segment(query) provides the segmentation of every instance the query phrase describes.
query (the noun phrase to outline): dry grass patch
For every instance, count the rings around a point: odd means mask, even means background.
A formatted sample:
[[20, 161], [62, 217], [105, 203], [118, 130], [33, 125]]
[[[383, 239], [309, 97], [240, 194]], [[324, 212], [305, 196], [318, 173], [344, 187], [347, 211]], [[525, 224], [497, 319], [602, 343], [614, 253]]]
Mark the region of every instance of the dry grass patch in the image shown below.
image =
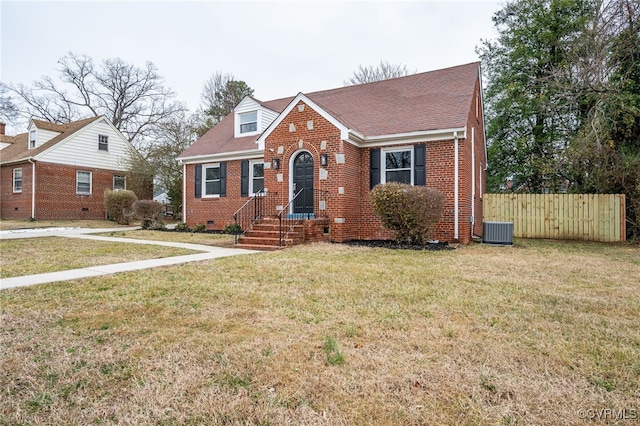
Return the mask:
[[0, 277], [5, 278], [58, 271], [124, 262], [167, 257], [195, 253], [194, 251], [180, 248], [135, 244], [107, 242], [92, 240], [56, 237], [0, 240]]
[[33, 228], [60, 227], [99, 228], [115, 228], [123, 226], [112, 221], [102, 220], [39, 220], [35, 221], [23, 220], [0, 220], [0, 230], [30, 229]]
[[140, 230], [132, 230], [108, 232], [100, 235], [113, 237], [128, 238], [148, 240], [162, 241], [186, 243], [198, 244], [222, 247], [234, 247], [234, 236], [229, 234], [198, 233], [186, 232]]
[[638, 247], [521, 241], [515, 248], [474, 245], [447, 252], [421, 252], [347, 247], [327, 244], [301, 246], [281, 252], [232, 257], [205, 262], [0, 292], [1, 330], [0, 423], [96, 424], [100, 423], [163, 424], [582, 424], [578, 409], [637, 409], [640, 393], [640, 301]]

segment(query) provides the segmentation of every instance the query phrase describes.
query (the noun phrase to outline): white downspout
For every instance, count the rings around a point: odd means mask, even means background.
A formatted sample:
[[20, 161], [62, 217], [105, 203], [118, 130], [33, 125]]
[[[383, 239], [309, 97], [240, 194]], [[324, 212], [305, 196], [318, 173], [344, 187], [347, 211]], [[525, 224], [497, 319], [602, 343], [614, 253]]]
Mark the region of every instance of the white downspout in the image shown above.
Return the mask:
[[28, 162], [32, 164], [32, 180], [31, 211], [31, 217], [34, 221], [35, 219], [35, 205], [36, 183], [36, 167], [35, 163], [32, 158], [28, 158]]
[[454, 133], [454, 240], [458, 241], [459, 237], [459, 214], [458, 210], [459, 206], [459, 176], [458, 155], [459, 157], [458, 149], [459, 143], [457, 130]]
[[475, 213], [475, 201], [476, 197], [475, 184], [475, 127], [471, 127], [472, 160], [471, 166], [472, 170], [472, 176], [471, 183], [472, 189], [471, 194], [472, 192], [471, 205], [471, 229], [470, 236], [472, 239], [474, 235]]
[[182, 193], [183, 191], [182, 198], [183, 207], [182, 212], [182, 223], [186, 223], [187, 220], [186, 215], [187, 210], [186, 201], [187, 200], [186, 193], [186, 179], [187, 181], [186, 172], [186, 164], [183, 164], [183, 184]]

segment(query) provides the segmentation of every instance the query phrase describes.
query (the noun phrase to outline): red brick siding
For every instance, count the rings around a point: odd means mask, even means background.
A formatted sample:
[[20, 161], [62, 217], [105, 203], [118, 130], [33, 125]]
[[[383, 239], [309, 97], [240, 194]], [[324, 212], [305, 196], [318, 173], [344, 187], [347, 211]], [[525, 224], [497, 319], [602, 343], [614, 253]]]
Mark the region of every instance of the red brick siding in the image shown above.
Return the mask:
[[[314, 188], [325, 192], [326, 212], [316, 211], [318, 217], [326, 213], [329, 219], [330, 239], [336, 242], [355, 239], [388, 239], [393, 237], [390, 231], [386, 230], [374, 213], [369, 199], [370, 181], [369, 171], [370, 149], [357, 147], [340, 139], [340, 131], [306, 104], [301, 112], [297, 104], [265, 140], [265, 162], [271, 162], [277, 157], [280, 161], [280, 169], [265, 168], [265, 187], [269, 192], [278, 194], [278, 205], [285, 206], [289, 200], [290, 165], [292, 157], [303, 150], [310, 152], [314, 160]], [[470, 109], [467, 138], [458, 140], [459, 179], [458, 240], [463, 243], [469, 242], [471, 237], [471, 203], [475, 201], [475, 234], [481, 233], [482, 202], [479, 196], [480, 187], [484, 188], [484, 145], [481, 115], [476, 119], [475, 98]], [[233, 222], [232, 215], [249, 197], [240, 197], [240, 161], [227, 161], [227, 197], [194, 199], [194, 179], [195, 165], [186, 165], [186, 217], [188, 226], [213, 221], [212, 229], [220, 229]], [[453, 241], [455, 233], [454, 192], [454, 140], [426, 141], [426, 186], [442, 191], [446, 198], [443, 219], [435, 228], [434, 238], [444, 241]], [[471, 126], [475, 126], [476, 196], [472, 197], [471, 162]], [[320, 180], [320, 154], [328, 154], [327, 180]], [[336, 154], [344, 154], [345, 164], [336, 164]], [[313, 128], [309, 130], [306, 124], [313, 120]], [[278, 182], [277, 175], [282, 173], [282, 181]], [[326, 141], [326, 148], [321, 147], [322, 141]], [[339, 194], [340, 187], [344, 188], [344, 194]], [[289, 131], [292, 123], [296, 131]]]
[[[68, 220], [91, 219], [104, 219], [106, 215], [104, 207], [104, 191], [113, 189], [113, 176], [127, 174], [121, 171], [63, 165], [50, 163], [36, 162], [36, 177], [35, 220]], [[7, 179], [5, 185], [5, 175], [11, 176], [14, 166], [2, 166], [2, 217], [6, 219], [29, 219], [31, 215], [31, 187], [32, 179], [30, 162], [20, 165], [23, 169], [23, 192], [19, 194], [12, 194], [12, 178]], [[92, 193], [88, 195], [76, 194], [76, 171], [86, 171], [92, 173]], [[137, 195], [142, 199], [152, 199], [152, 192]]]
[[194, 225], [201, 224], [205, 225], [207, 229], [214, 230], [223, 230], [225, 226], [234, 223], [233, 215], [250, 197], [241, 197], [241, 160], [226, 161], [226, 197], [218, 197], [195, 198], [195, 169], [196, 165], [190, 164], [186, 166], [186, 186], [185, 190], [186, 202], [186, 222], [188, 226], [193, 227]]
[[[32, 186], [32, 164], [27, 162], [18, 164], [2, 166], [0, 173], [0, 193], [1, 217], [4, 219], [28, 219], [32, 216], [31, 206], [32, 194], [31, 190]], [[22, 168], [22, 193], [13, 193], [13, 170], [17, 168]]]

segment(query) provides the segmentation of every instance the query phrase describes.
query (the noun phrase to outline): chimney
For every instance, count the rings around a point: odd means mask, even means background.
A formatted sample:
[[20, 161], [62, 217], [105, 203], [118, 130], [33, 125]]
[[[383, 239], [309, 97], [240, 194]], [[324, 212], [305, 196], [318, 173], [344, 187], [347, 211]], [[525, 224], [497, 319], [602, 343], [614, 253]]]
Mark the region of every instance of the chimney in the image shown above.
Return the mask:
[[6, 123], [2, 122], [0, 122], [0, 135], [5, 135]]

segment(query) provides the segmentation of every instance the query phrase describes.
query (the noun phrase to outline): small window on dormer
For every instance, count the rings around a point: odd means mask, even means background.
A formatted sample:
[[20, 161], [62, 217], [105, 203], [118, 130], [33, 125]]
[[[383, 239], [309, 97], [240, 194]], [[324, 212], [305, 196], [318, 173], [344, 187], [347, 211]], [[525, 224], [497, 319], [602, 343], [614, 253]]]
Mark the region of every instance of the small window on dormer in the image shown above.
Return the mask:
[[240, 121], [240, 134], [248, 133], [257, 131], [257, 111], [253, 111], [251, 112], [243, 113], [239, 115]]
[[101, 151], [108, 151], [108, 136], [104, 135], [99, 135], [98, 138], [98, 149]]
[[36, 130], [31, 130], [29, 134], [29, 148], [31, 149], [36, 147]]

